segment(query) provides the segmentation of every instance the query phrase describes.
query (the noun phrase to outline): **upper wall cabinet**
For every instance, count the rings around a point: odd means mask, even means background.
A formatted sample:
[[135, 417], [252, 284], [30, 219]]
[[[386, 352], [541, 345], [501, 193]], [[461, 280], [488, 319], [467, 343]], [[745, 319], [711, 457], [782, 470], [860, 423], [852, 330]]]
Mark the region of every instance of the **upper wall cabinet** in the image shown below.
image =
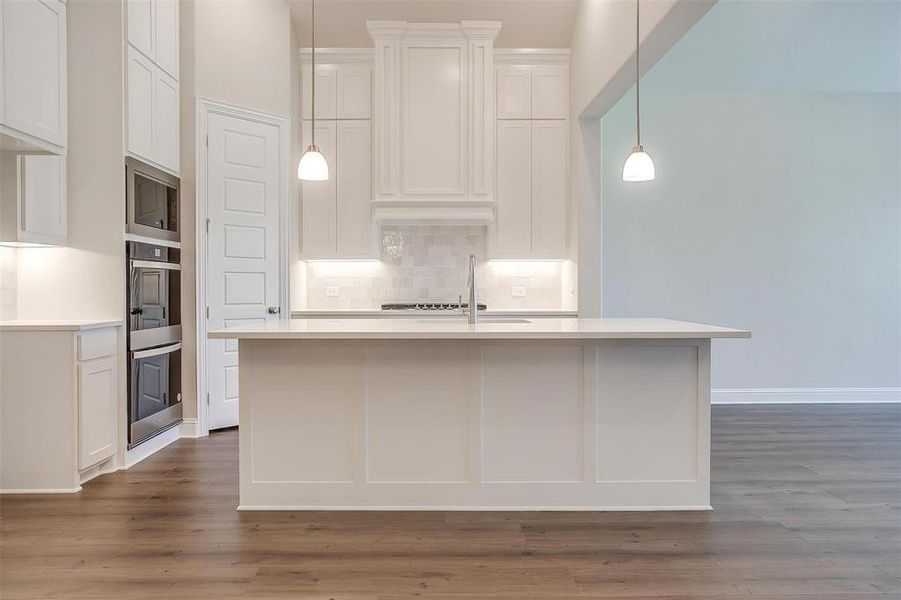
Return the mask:
[[[368, 49], [318, 49], [316, 53], [316, 79], [315, 83], [316, 105], [316, 119], [370, 119], [372, 102], [372, 52]], [[310, 119], [312, 109], [311, 102], [312, 82], [311, 57], [308, 50], [304, 50], [301, 55], [303, 72], [302, 89], [302, 119]]]
[[66, 41], [66, 4], [57, 0], [2, 0], [0, 4], [0, 148], [24, 152], [46, 152], [61, 154], [65, 153], [67, 130]]
[[376, 48], [374, 119], [377, 218], [394, 218], [402, 211], [408, 218], [427, 219], [444, 215], [459, 220], [490, 219], [493, 200], [494, 125], [493, 42], [502, 24], [492, 21], [463, 21], [459, 23], [409, 23], [402, 21], [368, 21], [367, 26]]
[[62, 156], [40, 155], [17, 155], [6, 154], [0, 160], [0, 228], [0, 243], [11, 245], [65, 245], [67, 238], [67, 207], [66, 158]]
[[126, 0], [127, 39], [128, 43], [143, 54], [173, 78], [178, 79], [179, 55], [179, 29], [178, 0]]
[[544, 50], [540, 51], [518, 50], [495, 50], [496, 73], [497, 119], [566, 119], [569, 111], [568, 102], [568, 50]]
[[177, 0], [127, 0], [127, 22], [126, 119], [127, 152], [174, 174], [179, 173], [179, 93], [178, 72], [179, 50], [178, 36], [179, 21]]

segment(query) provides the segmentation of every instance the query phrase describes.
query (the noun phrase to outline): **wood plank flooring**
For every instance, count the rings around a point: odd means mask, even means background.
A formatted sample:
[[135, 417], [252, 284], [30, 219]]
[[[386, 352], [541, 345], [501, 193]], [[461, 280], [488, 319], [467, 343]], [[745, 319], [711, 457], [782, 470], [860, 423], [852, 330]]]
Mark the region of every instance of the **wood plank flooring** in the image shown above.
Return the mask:
[[128, 471], [100, 477], [75, 496], [8, 496], [0, 498], [0, 596], [4, 600], [28, 598], [287, 598], [351, 600], [574, 599], [723, 598], [857, 600], [901, 597], [901, 405], [715, 406], [713, 412], [713, 512], [604, 513], [316, 512], [237, 513], [237, 432], [231, 431], [198, 440], [182, 440]]

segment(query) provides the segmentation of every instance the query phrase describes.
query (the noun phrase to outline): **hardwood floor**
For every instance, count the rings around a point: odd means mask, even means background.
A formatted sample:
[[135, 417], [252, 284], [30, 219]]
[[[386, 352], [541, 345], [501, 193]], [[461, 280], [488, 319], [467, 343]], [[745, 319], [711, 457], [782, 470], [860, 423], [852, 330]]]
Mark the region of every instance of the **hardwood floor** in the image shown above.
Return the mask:
[[0, 596], [5, 600], [28, 598], [283, 598], [371, 600], [491, 598], [495, 600], [622, 598], [724, 598], [857, 600], [901, 597], [901, 405], [809, 405], [805, 406], [715, 406], [713, 413], [713, 512], [599, 513], [469, 513], [237, 512], [237, 432], [231, 431], [198, 440], [182, 440], [128, 471], [104, 476], [86, 485], [81, 494], [62, 496], [8, 496], [0, 498]]

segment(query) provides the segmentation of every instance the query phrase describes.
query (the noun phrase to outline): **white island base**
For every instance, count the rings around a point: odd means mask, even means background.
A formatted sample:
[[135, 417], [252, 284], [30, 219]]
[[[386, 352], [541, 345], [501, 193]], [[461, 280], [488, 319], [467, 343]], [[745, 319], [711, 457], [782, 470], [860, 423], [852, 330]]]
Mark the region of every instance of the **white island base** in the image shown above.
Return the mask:
[[747, 332], [714, 328], [647, 339], [654, 331], [617, 333], [608, 330], [589, 335], [585, 321], [572, 325], [539, 324], [552, 332], [520, 327], [513, 336], [496, 325], [459, 326], [463, 331], [452, 335], [444, 325], [407, 326], [407, 335], [381, 335], [358, 319], [346, 327], [300, 320], [214, 332], [211, 337], [240, 339], [240, 506], [244, 510], [340, 509], [363, 510], [426, 509], [459, 510], [709, 510], [710, 337], [747, 337]]

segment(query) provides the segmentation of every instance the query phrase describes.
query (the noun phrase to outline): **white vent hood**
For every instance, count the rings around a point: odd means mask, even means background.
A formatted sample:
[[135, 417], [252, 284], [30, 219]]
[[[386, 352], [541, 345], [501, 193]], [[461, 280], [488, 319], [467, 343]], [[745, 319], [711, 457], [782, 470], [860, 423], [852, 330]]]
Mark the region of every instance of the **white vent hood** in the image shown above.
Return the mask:
[[493, 21], [471, 21], [419, 24], [400, 21], [369, 21], [366, 25], [375, 45], [374, 140], [375, 196], [372, 213], [374, 220], [383, 223], [486, 223], [494, 220], [494, 159], [493, 128], [495, 116], [493, 43], [502, 23]]

